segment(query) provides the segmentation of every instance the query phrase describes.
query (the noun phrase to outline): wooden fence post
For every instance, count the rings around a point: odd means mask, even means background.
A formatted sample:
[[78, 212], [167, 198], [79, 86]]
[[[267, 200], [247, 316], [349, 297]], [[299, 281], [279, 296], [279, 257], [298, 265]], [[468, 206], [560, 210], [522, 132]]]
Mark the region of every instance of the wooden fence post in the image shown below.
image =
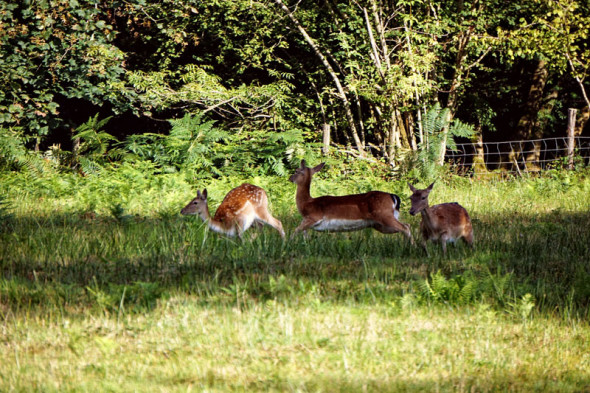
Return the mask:
[[575, 140], [574, 135], [575, 125], [576, 119], [577, 109], [573, 108], [568, 108], [568, 144], [567, 148], [568, 162], [568, 167], [570, 170], [574, 169], [574, 154]]
[[325, 122], [322, 126], [323, 136], [323, 143], [322, 152], [324, 156], [328, 155], [329, 151], [330, 141], [330, 128], [331, 130], [330, 124], [326, 123]]

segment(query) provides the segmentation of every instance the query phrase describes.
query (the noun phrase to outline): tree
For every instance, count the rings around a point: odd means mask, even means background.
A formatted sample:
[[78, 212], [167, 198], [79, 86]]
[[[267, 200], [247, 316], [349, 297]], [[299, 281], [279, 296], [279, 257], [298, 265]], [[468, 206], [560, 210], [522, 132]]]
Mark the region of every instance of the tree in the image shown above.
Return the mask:
[[549, 73], [566, 74], [573, 78], [578, 86], [583, 102], [582, 115], [590, 110], [590, 101], [586, 79], [590, 71], [590, 45], [587, 40], [590, 33], [590, 4], [573, 0], [534, 0], [535, 12], [520, 17], [520, 28], [513, 32], [504, 34], [511, 36], [509, 42], [508, 55], [512, 57], [540, 57], [547, 65]]
[[123, 53], [110, 43], [116, 33], [101, 17], [101, 10], [92, 2], [73, 2], [65, 0], [50, 1], [1, 2], [0, 8], [0, 127], [22, 128], [26, 135], [35, 137], [35, 149], [39, 148], [40, 141], [61, 121], [56, 97], [60, 95], [69, 98], [81, 98], [98, 105], [109, 99], [112, 82], [119, 81], [123, 71]]

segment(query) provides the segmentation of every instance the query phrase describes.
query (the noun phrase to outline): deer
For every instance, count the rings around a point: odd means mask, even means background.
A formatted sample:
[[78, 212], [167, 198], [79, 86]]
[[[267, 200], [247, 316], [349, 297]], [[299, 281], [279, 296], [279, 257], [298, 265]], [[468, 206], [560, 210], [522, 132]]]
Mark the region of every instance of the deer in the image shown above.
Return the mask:
[[442, 245], [443, 254], [446, 255], [447, 243], [455, 243], [458, 239], [462, 239], [471, 247], [473, 247], [473, 231], [470, 217], [466, 209], [456, 202], [439, 204], [429, 207], [428, 197], [434, 186], [434, 182], [425, 189], [420, 190], [408, 183], [409, 187], [413, 193], [410, 198], [411, 202], [410, 214], [413, 216], [420, 213], [421, 217], [420, 229], [422, 234], [422, 245], [428, 256], [428, 252], [426, 245], [428, 240], [436, 241], [440, 241]]
[[197, 191], [197, 196], [186, 205], [181, 211], [181, 215], [198, 215], [202, 220], [206, 222], [209, 228], [214, 231], [230, 237], [235, 237], [236, 235], [241, 239], [244, 232], [251, 227], [253, 223], [263, 223], [271, 226], [279, 232], [282, 238], [286, 237], [281, 221], [272, 216], [268, 209], [268, 198], [266, 192], [261, 188], [251, 184], [245, 183], [228, 192], [217, 209], [213, 217], [210, 216], [207, 198], [207, 190]]
[[300, 225], [295, 229], [294, 234], [303, 231], [305, 236], [309, 228], [316, 231], [337, 232], [354, 231], [366, 228], [372, 228], [384, 234], [390, 234], [401, 232], [406, 235], [413, 245], [413, 240], [409, 225], [399, 222], [401, 200], [397, 195], [379, 191], [372, 191], [361, 194], [338, 196], [327, 195], [314, 198], [310, 196], [310, 187], [312, 176], [324, 167], [325, 162], [312, 168], [307, 166], [303, 159], [300, 166], [288, 180], [296, 185], [296, 205], [303, 219]]

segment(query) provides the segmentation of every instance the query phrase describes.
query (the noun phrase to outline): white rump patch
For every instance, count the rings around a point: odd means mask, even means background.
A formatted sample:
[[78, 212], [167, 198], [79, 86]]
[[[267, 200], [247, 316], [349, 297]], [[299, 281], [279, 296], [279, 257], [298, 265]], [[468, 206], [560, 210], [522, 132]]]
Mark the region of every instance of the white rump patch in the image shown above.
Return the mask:
[[394, 217], [399, 221], [400, 212], [399, 211], [396, 205], [395, 199], [392, 205]]
[[353, 231], [365, 228], [370, 227], [375, 223], [371, 220], [358, 220], [336, 219], [322, 219], [315, 224], [312, 228], [317, 231], [331, 231], [336, 232]]

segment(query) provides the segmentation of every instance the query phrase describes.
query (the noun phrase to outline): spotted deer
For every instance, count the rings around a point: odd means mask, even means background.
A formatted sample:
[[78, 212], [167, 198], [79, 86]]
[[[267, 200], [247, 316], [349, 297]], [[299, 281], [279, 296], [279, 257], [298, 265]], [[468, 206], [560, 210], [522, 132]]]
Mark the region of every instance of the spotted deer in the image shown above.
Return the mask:
[[373, 228], [382, 233], [388, 234], [402, 232], [413, 242], [409, 225], [399, 222], [400, 199], [397, 195], [379, 191], [372, 191], [361, 194], [338, 196], [321, 196], [313, 199], [310, 194], [310, 187], [312, 176], [323, 168], [325, 163], [320, 164], [312, 168], [306, 166], [305, 160], [302, 160], [300, 166], [289, 179], [289, 180], [297, 185], [296, 196], [296, 205], [303, 219], [300, 225], [295, 229], [295, 233], [309, 229], [319, 231], [338, 232], [359, 230], [365, 228]]
[[468, 212], [462, 206], [455, 202], [438, 204], [431, 207], [429, 206], [428, 197], [433, 188], [434, 183], [422, 190], [417, 189], [409, 183], [407, 184], [413, 193], [410, 198], [411, 202], [410, 214], [413, 215], [420, 213], [422, 218], [420, 225], [423, 240], [422, 244], [427, 253], [426, 245], [428, 240], [436, 241], [440, 241], [442, 245], [443, 254], [446, 254], [446, 244], [450, 242], [455, 243], [458, 239], [462, 238], [468, 245], [473, 246], [473, 233], [471, 221]]
[[242, 234], [256, 222], [267, 224], [275, 228], [283, 238], [285, 235], [281, 221], [272, 216], [268, 209], [268, 198], [266, 193], [262, 188], [249, 184], [245, 183], [229, 191], [216, 211], [213, 217], [210, 216], [207, 199], [207, 190], [197, 191], [197, 196], [181, 210], [181, 214], [186, 215], [198, 215], [202, 220], [206, 222], [209, 228], [214, 231], [232, 237], [237, 236], [241, 238]]

